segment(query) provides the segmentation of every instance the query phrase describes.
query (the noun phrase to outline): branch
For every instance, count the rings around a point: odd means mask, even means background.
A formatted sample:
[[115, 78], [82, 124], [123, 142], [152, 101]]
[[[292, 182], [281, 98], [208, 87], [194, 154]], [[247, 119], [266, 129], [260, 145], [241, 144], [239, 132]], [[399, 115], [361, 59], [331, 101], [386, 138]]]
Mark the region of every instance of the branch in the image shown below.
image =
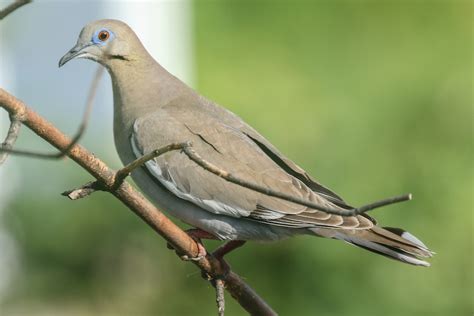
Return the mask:
[[31, 2], [33, 1], [31, 0], [17, 0], [15, 1], [0, 11], [0, 20], [1, 20], [14, 11], [22, 6]]
[[216, 293], [216, 302], [218, 309], [218, 316], [224, 316], [225, 308], [224, 288], [224, 284], [222, 280], [220, 279], [216, 279], [214, 283], [215, 283]]
[[364, 213], [371, 210], [392, 204], [401, 202], [411, 200], [412, 196], [413, 195], [409, 194], [388, 198], [368, 204], [358, 208], [346, 209], [325, 206], [320, 204], [309, 201], [308, 200], [273, 190], [267, 187], [260, 186], [254, 183], [241, 179], [203, 159], [191, 147], [187, 142], [182, 149], [185, 154], [192, 160], [205, 169], [228, 181], [266, 195], [276, 197], [288, 201], [332, 214], [343, 216], [352, 216]]
[[161, 148], [155, 150], [133, 161], [121, 169], [117, 171], [116, 176], [114, 187], [120, 185], [129, 174], [134, 170], [142, 166], [148, 161], [153, 159], [161, 155], [170, 151], [179, 150], [183, 150], [187, 147], [192, 145], [189, 143], [173, 143], [168, 145]]
[[[8, 157], [8, 153], [12, 150], [13, 146], [17, 139], [20, 131], [21, 125], [21, 121], [18, 116], [10, 115], [10, 126], [6, 137], [4, 142], [0, 146], [0, 165], [4, 163]], [[31, 2], [33, 0], [16, 0], [2, 10], [0, 10], [0, 20], [1, 20], [14, 11], [24, 5]]]
[[21, 126], [21, 122], [17, 117], [11, 116], [10, 117], [10, 126], [6, 136], [5, 141], [1, 144], [0, 145], [0, 165], [4, 163], [8, 156], [8, 151], [12, 149], [14, 144], [18, 138]]
[[[178, 252], [194, 258], [198, 255], [198, 248], [196, 242], [170, 220], [140, 193], [124, 181], [119, 187], [110, 192], [166, 240]], [[227, 273], [222, 263], [210, 254], [198, 261], [191, 261], [200, 268], [203, 273], [214, 279], [221, 278], [227, 290], [247, 312], [253, 315], [277, 315], [270, 306], [236, 274], [231, 271]], [[71, 144], [71, 140], [50, 123], [29, 108], [21, 101], [0, 88], [0, 107], [2, 107], [13, 116], [21, 114], [23, 124], [60, 151], [64, 152]], [[112, 187], [115, 182], [116, 174], [104, 163], [80, 145], [75, 144], [66, 154], [95, 178], [103, 185], [108, 188]]]
[[83, 116], [77, 132], [75, 134], [69, 144], [62, 150], [58, 152], [54, 153], [42, 153], [25, 150], [20, 150], [11, 148], [0, 147], [0, 153], [8, 153], [17, 155], [30, 157], [44, 159], [59, 159], [64, 157], [68, 155], [69, 151], [77, 144], [82, 137], [84, 133], [87, 126], [95, 97], [97, 93], [98, 86], [101, 78], [104, 71], [104, 67], [98, 66], [90, 87]]
[[72, 200], [75, 200], [83, 198], [97, 191], [103, 191], [105, 190], [98, 181], [93, 181], [85, 184], [78, 188], [62, 192], [61, 195], [65, 196]]
[[[230, 182], [266, 195], [275, 197], [314, 209], [341, 216], [353, 216], [367, 212], [371, 210], [392, 204], [407, 201], [412, 199], [412, 194], [407, 194], [388, 198], [364, 205], [358, 208], [345, 209], [322, 205], [314, 202], [265, 187], [256, 184], [237, 177], [226, 171], [218, 167], [204, 159], [193, 150], [191, 142], [173, 143], [150, 152], [135, 160], [116, 172], [115, 183], [108, 190], [113, 190], [123, 183], [124, 179], [134, 170], [142, 166], [148, 161], [152, 160], [165, 153], [176, 150], [180, 150], [186, 154], [191, 160], [206, 170]], [[97, 184], [95, 190], [89, 183], [77, 189], [65, 192], [62, 194], [73, 200], [84, 197], [92, 193], [96, 190], [104, 190]]]

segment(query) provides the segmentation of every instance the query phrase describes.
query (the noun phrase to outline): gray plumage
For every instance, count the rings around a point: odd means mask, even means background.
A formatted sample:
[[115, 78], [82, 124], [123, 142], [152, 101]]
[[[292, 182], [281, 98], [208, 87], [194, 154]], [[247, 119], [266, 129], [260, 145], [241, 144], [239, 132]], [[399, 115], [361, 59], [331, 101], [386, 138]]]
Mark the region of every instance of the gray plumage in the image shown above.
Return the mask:
[[[101, 20], [89, 24], [82, 30], [77, 43], [60, 61], [60, 66], [74, 58], [86, 58], [94, 60], [106, 67], [112, 78], [114, 101], [114, 135], [117, 151], [123, 163], [127, 164], [141, 156], [163, 146], [176, 142], [191, 141], [196, 152], [210, 162], [238, 177], [268, 188], [304, 198], [319, 204], [344, 209], [350, 208], [342, 198], [310, 177], [306, 172], [287, 158], [255, 130], [234, 114], [200, 95], [164, 69], [150, 56], [135, 34], [125, 23], [114, 20]], [[342, 240], [401, 261], [417, 265], [430, 265], [417, 257], [430, 257], [431, 253], [424, 244], [410, 234], [400, 229], [378, 227], [374, 219], [367, 215], [344, 217], [323, 212], [280, 199], [264, 195], [229, 182], [208, 172], [179, 152], [170, 152], [148, 162], [142, 168], [133, 172], [132, 178], [157, 206], [185, 222], [208, 232], [223, 240], [276, 240], [298, 234], [309, 234]]]

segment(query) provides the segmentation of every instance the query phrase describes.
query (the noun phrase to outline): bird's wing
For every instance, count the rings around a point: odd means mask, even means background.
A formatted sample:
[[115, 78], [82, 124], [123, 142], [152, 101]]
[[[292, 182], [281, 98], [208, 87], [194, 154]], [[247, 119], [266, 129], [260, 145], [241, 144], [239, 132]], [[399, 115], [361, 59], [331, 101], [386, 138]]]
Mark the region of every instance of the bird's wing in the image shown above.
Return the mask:
[[304, 170], [282, 153], [264, 137], [257, 131], [236, 115], [228, 110], [203, 97], [200, 97], [201, 110], [207, 111], [207, 114], [214, 116], [227, 125], [239, 130], [251, 140], [260, 147], [263, 152], [267, 155], [286, 172], [301, 181], [312, 190], [325, 197], [326, 199], [339, 206], [346, 209], [352, 208], [341, 197], [331, 190], [321, 184], [314, 179]]
[[[131, 141], [133, 150], [137, 158], [151, 151], [171, 143], [189, 141], [193, 142], [193, 149], [202, 157], [213, 164], [237, 177], [267, 188], [302, 198], [325, 206], [338, 207], [322, 195], [315, 192], [301, 180], [285, 171], [282, 167], [268, 156], [261, 147], [240, 130], [227, 125], [214, 117], [193, 108], [184, 109], [177, 106], [166, 106], [153, 113], [136, 121]], [[210, 212], [236, 217], [243, 217], [273, 225], [298, 228], [319, 226], [347, 228], [372, 228], [373, 222], [363, 216], [345, 217], [330, 214], [256, 192], [229, 182], [205, 170], [189, 159], [185, 154], [176, 151], [167, 153], [146, 163], [146, 167], [151, 175], [178, 197], [189, 201]]]

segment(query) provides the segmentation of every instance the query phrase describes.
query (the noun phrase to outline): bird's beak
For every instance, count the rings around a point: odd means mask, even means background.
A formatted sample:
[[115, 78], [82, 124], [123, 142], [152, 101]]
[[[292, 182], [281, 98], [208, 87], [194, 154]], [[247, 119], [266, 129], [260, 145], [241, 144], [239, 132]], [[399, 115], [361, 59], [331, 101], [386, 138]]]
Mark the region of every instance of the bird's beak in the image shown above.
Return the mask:
[[88, 50], [86, 49], [92, 45], [88, 44], [90, 45], [85, 45], [77, 43], [74, 47], [69, 50], [60, 60], [59, 63], [59, 67], [61, 67], [69, 61], [75, 58], [79, 58], [89, 54]]

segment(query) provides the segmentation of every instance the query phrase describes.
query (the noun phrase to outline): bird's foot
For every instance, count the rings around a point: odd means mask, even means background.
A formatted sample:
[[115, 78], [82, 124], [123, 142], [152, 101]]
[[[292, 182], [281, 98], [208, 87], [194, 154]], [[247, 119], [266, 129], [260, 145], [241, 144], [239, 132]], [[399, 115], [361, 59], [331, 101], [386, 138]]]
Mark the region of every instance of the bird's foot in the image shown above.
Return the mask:
[[[212, 277], [208, 275], [203, 275], [204, 278], [209, 280], [224, 279], [230, 271], [230, 267], [226, 261], [224, 260], [224, 256], [245, 244], [246, 241], [240, 240], [231, 240], [219, 247], [211, 254], [214, 258], [218, 260], [220, 264], [220, 269], [221, 273], [217, 276]], [[196, 229], [189, 229], [185, 231], [196, 243], [198, 248], [198, 254], [194, 257], [189, 257], [188, 255], [177, 253], [180, 258], [185, 261], [198, 261], [204, 258], [208, 254], [203, 244], [202, 243], [201, 239], [218, 239], [217, 237], [203, 230], [194, 228]], [[169, 244], [166, 245], [170, 249], [175, 249]]]
[[207, 252], [201, 241], [195, 239], [198, 249], [198, 255], [194, 257], [190, 257], [187, 255], [179, 255], [180, 259], [184, 261], [198, 261], [204, 258], [207, 254]]
[[[193, 257], [189, 257], [188, 255], [182, 254], [177, 253], [180, 258], [185, 261], [198, 261], [202, 259], [207, 255], [207, 251], [202, 243], [201, 239], [217, 239], [215, 236], [203, 230], [199, 229], [189, 229], [185, 231], [196, 243], [198, 248], [198, 252], [197, 256]], [[175, 249], [169, 244], [166, 246], [170, 249]]]

